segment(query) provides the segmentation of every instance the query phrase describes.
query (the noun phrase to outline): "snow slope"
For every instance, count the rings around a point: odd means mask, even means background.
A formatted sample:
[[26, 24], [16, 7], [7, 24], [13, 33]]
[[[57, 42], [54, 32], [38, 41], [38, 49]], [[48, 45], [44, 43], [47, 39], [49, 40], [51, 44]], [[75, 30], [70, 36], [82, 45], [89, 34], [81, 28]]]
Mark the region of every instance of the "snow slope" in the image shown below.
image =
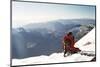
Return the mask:
[[[63, 53], [54, 53], [49, 56], [41, 55], [42, 56], [33, 57], [22, 59], [14, 59], [12, 60], [12, 64], [13, 66], [17, 65], [21, 65], [34, 64], [39, 64], [54, 63], [69, 62], [85, 61], [89, 61], [95, 57], [96, 56], [90, 56], [82, 55], [79, 53], [74, 54], [66, 57], [63, 57]], [[91, 31], [81, 39], [77, 42], [75, 47], [77, 47], [81, 49], [82, 51], [86, 51], [86, 52], [90, 51], [95, 54], [95, 28]]]
[[77, 47], [84, 51], [94, 51], [95, 53], [95, 28], [91, 31], [77, 42], [75, 45], [75, 47]]

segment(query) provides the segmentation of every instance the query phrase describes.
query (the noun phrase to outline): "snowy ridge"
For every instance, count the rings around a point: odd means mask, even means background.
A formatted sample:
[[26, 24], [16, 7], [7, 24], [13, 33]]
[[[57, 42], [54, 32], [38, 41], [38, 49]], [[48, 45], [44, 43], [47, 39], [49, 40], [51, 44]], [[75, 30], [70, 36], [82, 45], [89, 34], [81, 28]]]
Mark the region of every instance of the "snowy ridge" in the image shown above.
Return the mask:
[[[90, 56], [82, 55], [79, 53], [74, 54], [66, 57], [63, 57], [63, 53], [54, 53], [49, 56], [47, 56], [41, 55], [42, 56], [33, 57], [22, 59], [13, 59], [12, 61], [12, 65], [21, 65], [34, 64], [38, 64], [53, 63], [57, 63], [66, 62], [70, 62], [85, 61], [91, 61], [91, 59], [92, 59], [96, 56]], [[83, 51], [89, 51], [94, 53], [95, 55], [95, 28], [91, 31], [81, 39], [77, 42], [75, 47], [77, 47], [81, 49]]]
[[95, 53], [95, 28], [91, 31], [77, 42], [75, 45], [75, 47], [77, 47], [81, 49], [83, 51], [94, 51]]

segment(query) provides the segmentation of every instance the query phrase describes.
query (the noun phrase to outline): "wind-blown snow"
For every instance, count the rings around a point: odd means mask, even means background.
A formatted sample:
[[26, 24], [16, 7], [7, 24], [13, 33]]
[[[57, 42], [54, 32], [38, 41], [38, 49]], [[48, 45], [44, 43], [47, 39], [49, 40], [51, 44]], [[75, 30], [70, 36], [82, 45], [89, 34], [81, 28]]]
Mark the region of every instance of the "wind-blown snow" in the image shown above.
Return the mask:
[[[34, 64], [38, 64], [53, 63], [57, 63], [66, 62], [70, 62], [85, 61], [89, 61], [95, 57], [93, 56], [88, 56], [82, 55], [78, 53], [65, 57], [63, 57], [63, 53], [54, 53], [49, 56], [47, 56], [41, 55], [42, 56], [33, 57], [22, 59], [13, 59], [12, 62], [13, 67], [15, 65], [21, 65]], [[81, 39], [77, 42], [75, 47], [77, 47], [81, 49], [83, 51], [93, 51], [95, 54], [95, 28], [91, 31]]]

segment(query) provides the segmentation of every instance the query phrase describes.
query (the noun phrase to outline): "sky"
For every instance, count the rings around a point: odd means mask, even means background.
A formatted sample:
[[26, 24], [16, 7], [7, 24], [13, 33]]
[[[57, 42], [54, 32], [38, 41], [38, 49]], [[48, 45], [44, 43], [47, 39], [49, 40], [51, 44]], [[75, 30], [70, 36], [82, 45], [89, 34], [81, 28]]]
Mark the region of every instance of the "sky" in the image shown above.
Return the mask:
[[27, 24], [32, 23], [47, 23], [45, 22], [54, 20], [63, 19], [83, 19], [81, 18], [86, 19], [95, 19], [95, 7], [93, 6], [85, 6], [73, 5], [69, 5], [55, 4], [39, 3], [23, 2], [18, 2], [14, 1], [13, 3], [12, 1], [12, 27], [17, 28], [15, 27], [20, 27]]

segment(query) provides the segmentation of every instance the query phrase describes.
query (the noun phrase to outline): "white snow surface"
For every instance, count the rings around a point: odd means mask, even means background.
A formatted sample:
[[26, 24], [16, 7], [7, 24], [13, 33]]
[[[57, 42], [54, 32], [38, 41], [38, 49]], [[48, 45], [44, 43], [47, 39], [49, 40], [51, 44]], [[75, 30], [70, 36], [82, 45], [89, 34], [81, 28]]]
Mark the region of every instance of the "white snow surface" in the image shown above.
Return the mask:
[[[69, 62], [76, 62], [85, 61], [89, 61], [95, 57], [93, 56], [88, 56], [82, 55], [78, 53], [65, 57], [63, 57], [63, 53], [54, 53], [49, 56], [42, 55], [40, 56], [35, 57], [31, 57], [23, 59], [14, 59], [12, 60], [12, 64], [13, 66], [18, 65], [22, 65], [37, 64], [41, 64], [54, 63]], [[95, 28], [87, 34], [82, 38], [75, 44], [77, 46], [74, 46], [79, 48], [83, 51], [91, 51], [95, 53]]]
[[75, 47], [77, 47], [84, 51], [94, 51], [95, 53], [95, 28], [92, 30], [86, 35], [78, 41], [75, 45]]

